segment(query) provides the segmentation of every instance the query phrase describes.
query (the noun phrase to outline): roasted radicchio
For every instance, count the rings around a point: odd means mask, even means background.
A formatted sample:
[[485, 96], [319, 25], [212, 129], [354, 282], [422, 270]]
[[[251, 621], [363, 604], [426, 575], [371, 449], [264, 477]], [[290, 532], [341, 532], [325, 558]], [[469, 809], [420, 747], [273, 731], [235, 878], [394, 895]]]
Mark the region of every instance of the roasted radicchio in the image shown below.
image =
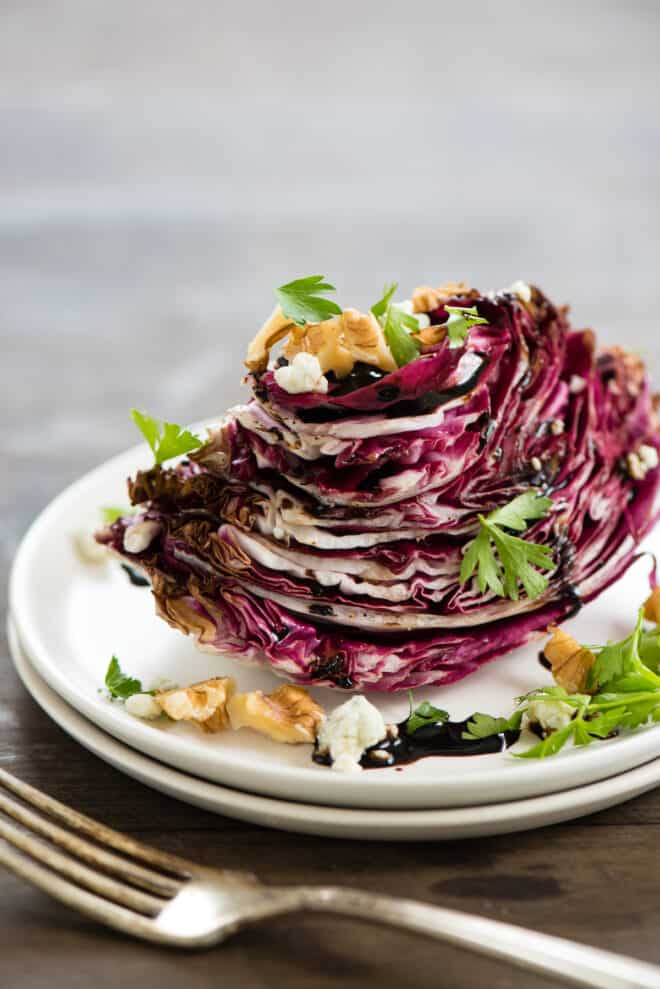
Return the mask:
[[[176, 467], [156, 466], [128, 482], [138, 514], [118, 519], [96, 537], [149, 575], [159, 614], [171, 625], [195, 636], [202, 647], [259, 661], [290, 680], [360, 689], [394, 690], [452, 682], [540, 634], [616, 580], [634, 560], [637, 546], [658, 515], [660, 432], [641, 361], [617, 347], [597, 351], [593, 332], [571, 330], [565, 311], [556, 309], [538, 289], [522, 293], [458, 293], [445, 304], [472, 306], [487, 322], [474, 325], [458, 347], [440, 332], [436, 343], [421, 343], [417, 357], [392, 372], [358, 361], [344, 378], [327, 371], [327, 391], [291, 393], [277, 384], [277, 362], [249, 374], [252, 400], [232, 410], [207, 442]], [[548, 549], [552, 563], [538, 595], [499, 595], [472, 576], [461, 581], [461, 564], [485, 517], [531, 489], [551, 502], [520, 537]], [[448, 315], [444, 304], [427, 310], [427, 325], [441, 328]], [[133, 526], [152, 523], [126, 538]]]

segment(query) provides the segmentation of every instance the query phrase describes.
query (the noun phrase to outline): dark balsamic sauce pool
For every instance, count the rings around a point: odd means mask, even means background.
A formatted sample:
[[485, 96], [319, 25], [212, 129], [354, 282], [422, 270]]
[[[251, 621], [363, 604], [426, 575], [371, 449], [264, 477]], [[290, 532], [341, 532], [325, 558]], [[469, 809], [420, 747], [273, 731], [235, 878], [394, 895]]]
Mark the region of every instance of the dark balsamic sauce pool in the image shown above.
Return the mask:
[[[445, 721], [422, 726], [413, 733], [407, 731], [407, 719], [399, 723], [385, 739], [365, 751], [359, 762], [364, 769], [384, 768], [413, 763], [423, 758], [435, 756], [476, 756], [501, 752], [519, 740], [520, 731], [509, 731], [481, 739], [466, 739], [462, 737], [471, 718], [461, 721]], [[315, 749], [312, 760], [327, 767], [332, 761], [330, 756]]]

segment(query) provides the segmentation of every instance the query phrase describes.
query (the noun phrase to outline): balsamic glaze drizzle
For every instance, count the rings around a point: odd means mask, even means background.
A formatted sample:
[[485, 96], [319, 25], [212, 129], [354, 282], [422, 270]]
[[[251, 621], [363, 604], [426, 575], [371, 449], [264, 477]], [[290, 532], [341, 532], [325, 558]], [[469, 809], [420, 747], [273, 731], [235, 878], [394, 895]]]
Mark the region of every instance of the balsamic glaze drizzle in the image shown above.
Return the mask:
[[136, 570], [125, 563], [121, 563], [120, 565], [127, 575], [130, 582], [133, 586], [140, 587], [146, 587], [150, 586], [150, 581]]
[[[414, 763], [420, 759], [432, 756], [475, 756], [500, 752], [514, 744], [520, 737], [520, 731], [508, 731], [480, 739], [466, 739], [462, 737], [471, 718], [461, 721], [439, 722], [422, 726], [412, 733], [407, 732], [407, 718], [396, 726], [396, 731], [388, 733], [387, 737], [365, 751], [360, 761], [361, 766], [365, 769], [383, 768]], [[312, 759], [320, 765], [331, 765], [332, 760], [329, 755], [315, 747]]]
[[[470, 376], [462, 383], [441, 391], [430, 390], [414, 399], [403, 399], [392, 404], [383, 410], [383, 414], [388, 418], [417, 415], [427, 413], [450, 401], [468, 394], [474, 389], [489, 363], [488, 355], [479, 352], [475, 352], [483, 361]], [[341, 406], [321, 405], [311, 408], [298, 408], [295, 413], [301, 421], [308, 423], [325, 423], [353, 417], [359, 414], [355, 409]], [[335, 397], [349, 393], [377, 380], [376, 369], [363, 365], [356, 364], [354, 371], [342, 380], [338, 388], [333, 388], [329, 397]], [[390, 390], [391, 386], [385, 386], [378, 391], [378, 398], [384, 402], [391, 401], [394, 396]]]

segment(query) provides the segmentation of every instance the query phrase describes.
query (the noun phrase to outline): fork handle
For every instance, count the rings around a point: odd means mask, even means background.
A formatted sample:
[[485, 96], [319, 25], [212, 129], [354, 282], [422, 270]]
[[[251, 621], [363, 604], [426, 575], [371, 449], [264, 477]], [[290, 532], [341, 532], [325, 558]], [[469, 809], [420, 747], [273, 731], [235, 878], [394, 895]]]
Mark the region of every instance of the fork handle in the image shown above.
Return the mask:
[[640, 961], [561, 938], [536, 932], [492, 919], [425, 904], [411, 900], [373, 894], [354, 889], [337, 887], [304, 887], [298, 889], [298, 908], [357, 917], [373, 922], [414, 931], [491, 957], [505, 960], [520, 968], [550, 975], [568, 984], [603, 989], [660, 989], [660, 968]]

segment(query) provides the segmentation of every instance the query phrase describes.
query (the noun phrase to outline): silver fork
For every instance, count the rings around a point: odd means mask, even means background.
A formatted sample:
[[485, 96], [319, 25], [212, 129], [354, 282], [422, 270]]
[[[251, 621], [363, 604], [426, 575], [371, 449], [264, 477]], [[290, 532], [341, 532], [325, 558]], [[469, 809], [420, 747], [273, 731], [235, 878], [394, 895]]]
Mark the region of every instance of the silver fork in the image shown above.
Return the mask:
[[210, 869], [153, 849], [80, 814], [0, 769], [0, 863], [63, 903], [96, 920], [133, 937], [179, 948], [206, 948], [219, 943], [245, 927], [266, 918], [298, 911], [327, 912], [411, 930], [492, 957], [506, 960], [520, 968], [552, 975], [565, 983], [599, 989], [660, 989], [660, 969], [636, 960], [494, 920], [408, 900], [339, 887], [273, 887], [263, 885], [250, 873]]

